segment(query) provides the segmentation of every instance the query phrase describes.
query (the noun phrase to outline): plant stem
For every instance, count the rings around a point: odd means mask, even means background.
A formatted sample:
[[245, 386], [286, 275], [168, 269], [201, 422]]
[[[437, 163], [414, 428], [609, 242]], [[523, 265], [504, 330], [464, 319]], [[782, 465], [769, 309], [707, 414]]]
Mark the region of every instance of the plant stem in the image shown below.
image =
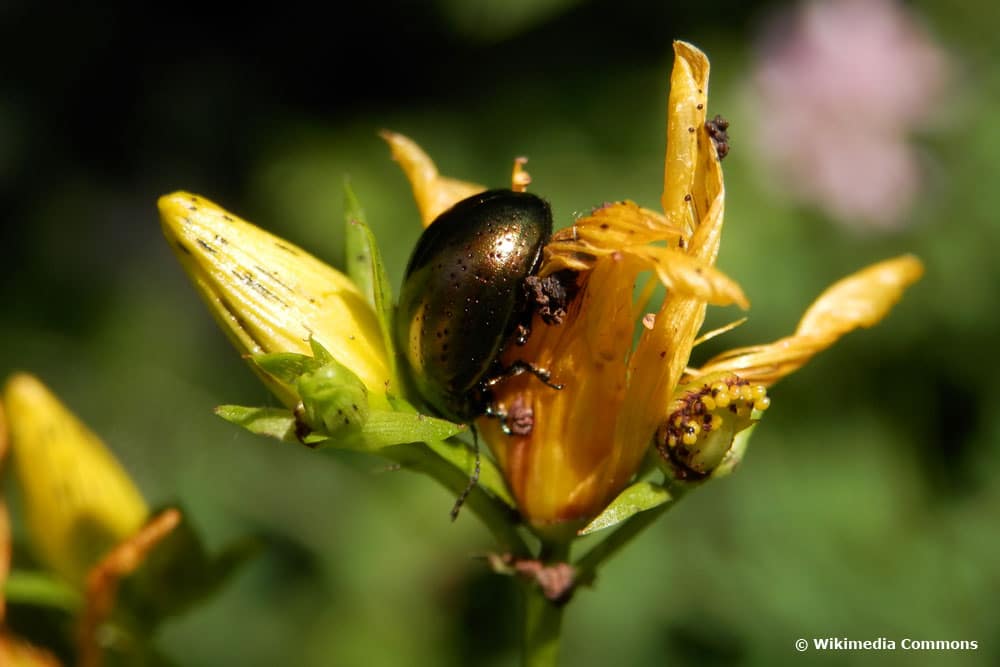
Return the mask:
[[[457, 496], [463, 492], [468, 483], [468, 478], [463, 472], [421, 443], [388, 446], [379, 451], [380, 455], [398, 463], [405, 468], [426, 474]], [[474, 487], [466, 499], [464, 506], [481, 520], [491, 532], [499, 544], [501, 549], [507, 551], [516, 557], [528, 557], [530, 551], [515, 526], [515, 515], [505, 504], [491, 497], [478, 487]]]
[[[539, 585], [533, 581], [525, 581], [522, 586], [524, 605], [524, 628], [522, 660], [524, 667], [555, 667], [558, 663], [558, 655], [564, 604], [557, 604], [548, 599]], [[543, 544], [540, 560], [547, 564], [568, 561], [569, 543]]]

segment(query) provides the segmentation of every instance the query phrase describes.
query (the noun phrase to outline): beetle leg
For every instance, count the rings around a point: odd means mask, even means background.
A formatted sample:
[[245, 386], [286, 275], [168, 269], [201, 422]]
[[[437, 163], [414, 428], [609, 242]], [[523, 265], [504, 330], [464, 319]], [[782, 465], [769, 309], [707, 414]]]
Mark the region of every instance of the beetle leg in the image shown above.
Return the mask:
[[513, 362], [510, 366], [501, 370], [498, 374], [484, 381], [482, 385], [486, 388], [491, 388], [504, 380], [521, 374], [528, 371], [546, 385], [557, 390], [561, 390], [564, 385], [550, 382], [550, 373], [544, 369], [538, 368], [523, 360], [518, 360]]
[[472, 475], [469, 480], [467, 485], [456, 500], [450, 513], [452, 521], [456, 520], [461, 508], [468, 496], [478, 483], [480, 472], [480, 454], [478, 440], [478, 433], [474, 424], [470, 424], [474, 442], [475, 459], [474, 470]]

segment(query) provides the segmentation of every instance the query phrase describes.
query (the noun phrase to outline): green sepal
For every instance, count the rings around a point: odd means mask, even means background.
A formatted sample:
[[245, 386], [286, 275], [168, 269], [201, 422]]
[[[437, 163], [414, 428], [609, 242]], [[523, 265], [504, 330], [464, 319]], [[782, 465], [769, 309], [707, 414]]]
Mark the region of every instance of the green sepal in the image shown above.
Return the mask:
[[346, 367], [332, 360], [311, 372], [307, 372], [300, 376], [296, 385], [301, 401], [301, 409], [298, 413], [299, 418], [312, 430], [319, 431], [331, 436], [356, 432], [363, 427], [369, 416], [368, 393], [366, 387], [356, 375]]
[[426, 415], [415, 413], [384, 411], [372, 411], [360, 434], [364, 449], [379, 449], [386, 446], [416, 442], [431, 442], [448, 438], [465, 430], [466, 426]]
[[79, 592], [61, 579], [50, 573], [43, 571], [15, 570], [10, 571], [2, 590], [2, 597], [9, 604], [17, 605], [19, 604], [42, 607], [49, 607], [75, 615], [83, 606], [83, 600]]
[[315, 339], [310, 336], [309, 343], [314, 356], [295, 353], [274, 353], [249, 355], [250, 361], [260, 369], [284, 384], [294, 386], [302, 375], [315, 372], [324, 365], [332, 363], [338, 363], [330, 353]]
[[711, 474], [709, 478], [716, 479], [730, 475], [742, 460], [744, 456], [748, 446], [750, 438], [755, 429], [761, 415], [756, 410], [752, 416], [755, 421], [750, 426], [736, 434], [730, 448], [720, 463]]
[[[222, 418], [255, 434], [292, 442], [300, 442], [296, 436], [296, 419], [291, 411], [283, 408], [253, 407], [234, 405], [221, 405], [214, 409], [215, 414]], [[312, 444], [309, 440], [311, 434], [304, 439], [303, 444]], [[319, 436], [314, 442], [326, 439], [326, 436]]]
[[393, 314], [393, 298], [390, 284], [376, 239], [366, 221], [364, 212], [350, 184], [345, 181], [345, 241], [348, 275], [352, 279], [374, 308], [380, 327], [387, 354], [393, 386], [397, 385], [396, 379], [398, 378], [392, 326]]
[[293, 388], [299, 377], [308, 372], [313, 372], [324, 364], [313, 357], [296, 353], [271, 353], [265, 354], [250, 355], [249, 360], [256, 366], [283, 384]]
[[[309, 342], [314, 356], [291, 353], [275, 353], [250, 356], [251, 360], [257, 367], [283, 384], [294, 389], [301, 402], [295, 413], [304, 428], [298, 428], [297, 432], [317, 432], [330, 436], [360, 429], [369, 416], [368, 391], [364, 384], [352, 370], [337, 361], [317, 340], [310, 338]], [[274, 425], [266, 425], [267, 434], [273, 435]]]
[[325, 364], [335, 362], [334, 358], [325, 347], [314, 338], [310, 336], [309, 340], [310, 348], [313, 353], [313, 359], [320, 364]]
[[647, 481], [640, 481], [628, 487], [617, 496], [601, 513], [586, 526], [578, 531], [579, 536], [587, 535], [597, 531], [617, 525], [637, 514], [657, 507], [672, 500], [672, 496], [667, 488], [655, 483]]
[[465, 430], [466, 426], [416, 413], [375, 410], [369, 412], [367, 421], [359, 429], [338, 434], [334, 437], [319, 431], [310, 432], [301, 441], [297, 435], [297, 420], [291, 411], [278, 408], [265, 408], [224, 405], [214, 409], [217, 415], [256, 434], [320, 448], [332, 447], [374, 452], [386, 446], [416, 442], [444, 440]]

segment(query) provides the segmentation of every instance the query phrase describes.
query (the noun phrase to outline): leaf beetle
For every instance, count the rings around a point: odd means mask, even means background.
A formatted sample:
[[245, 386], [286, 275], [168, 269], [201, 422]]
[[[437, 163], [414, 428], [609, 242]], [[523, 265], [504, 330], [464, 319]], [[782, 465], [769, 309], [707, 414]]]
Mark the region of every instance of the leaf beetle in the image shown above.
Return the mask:
[[520, 361], [504, 369], [498, 359], [509, 339], [514, 338], [523, 343], [536, 303], [525, 283], [533, 278], [541, 263], [543, 248], [552, 234], [552, 216], [549, 204], [536, 195], [521, 191], [498, 189], [480, 193], [460, 201], [443, 213], [423, 232], [407, 265], [396, 314], [395, 337], [413, 387], [431, 410], [454, 421], [469, 422], [481, 415], [497, 416], [509, 433], [505, 415], [497, 413], [491, 404], [490, 387], [505, 377], [528, 371], [557, 390], [561, 386], [550, 383], [547, 372]]

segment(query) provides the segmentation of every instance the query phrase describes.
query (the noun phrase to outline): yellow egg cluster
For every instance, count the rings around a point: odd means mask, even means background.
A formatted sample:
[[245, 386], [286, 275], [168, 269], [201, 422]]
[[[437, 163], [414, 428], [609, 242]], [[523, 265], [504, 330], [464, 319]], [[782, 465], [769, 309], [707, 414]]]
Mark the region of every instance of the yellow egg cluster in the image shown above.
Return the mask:
[[669, 414], [658, 430], [656, 436], [657, 449], [677, 476], [683, 478], [700, 478], [708, 475], [722, 460], [732, 443], [734, 436], [753, 422], [754, 411], [762, 412], [769, 407], [770, 401], [765, 387], [760, 384], [753, 384], [732, 374], [711, 381], [685, 387], [676, 395]]

